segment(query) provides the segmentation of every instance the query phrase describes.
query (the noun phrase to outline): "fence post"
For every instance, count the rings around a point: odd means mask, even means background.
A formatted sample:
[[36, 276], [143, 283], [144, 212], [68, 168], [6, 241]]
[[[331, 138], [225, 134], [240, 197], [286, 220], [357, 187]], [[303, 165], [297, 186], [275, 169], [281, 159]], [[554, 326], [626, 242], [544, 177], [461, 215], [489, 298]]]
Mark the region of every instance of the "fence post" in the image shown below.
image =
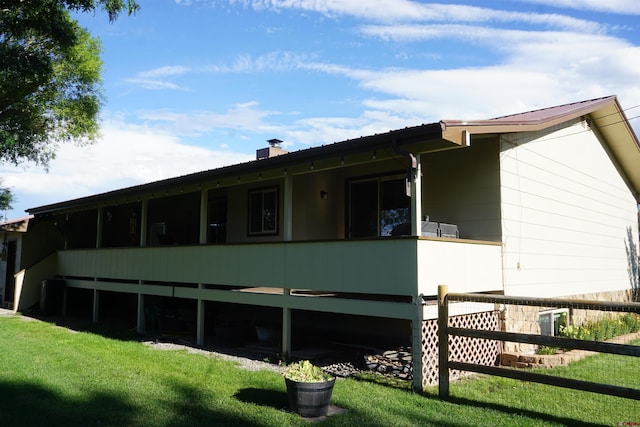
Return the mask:
[[448, 285], [438, 285], [438, 359], [439, 363], [438, 370], [438, 380], [439, 398], [449, 398], [449, 376], [448, 361], [449, 357], [448, 328], [448, 305], [445, 299], [448, 292]]

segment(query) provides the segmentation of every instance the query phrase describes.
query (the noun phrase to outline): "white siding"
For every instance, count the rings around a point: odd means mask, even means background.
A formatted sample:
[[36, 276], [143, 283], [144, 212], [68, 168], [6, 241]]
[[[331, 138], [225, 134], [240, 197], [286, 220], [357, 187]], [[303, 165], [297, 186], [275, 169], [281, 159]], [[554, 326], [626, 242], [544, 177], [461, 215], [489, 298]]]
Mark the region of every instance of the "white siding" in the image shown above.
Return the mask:
[[505, 292], [510, 295], [541, 296], [547, 297], [585, 294], [630, 289], [631, 283], [628, 268], [627, 248], [632, 235], [632, 245], [637, 245], [637, 206], [634, 198], [594, 132], [583, 122], [577, 121], [542, 133], [512, 134], [501, 138], [501, 181]]

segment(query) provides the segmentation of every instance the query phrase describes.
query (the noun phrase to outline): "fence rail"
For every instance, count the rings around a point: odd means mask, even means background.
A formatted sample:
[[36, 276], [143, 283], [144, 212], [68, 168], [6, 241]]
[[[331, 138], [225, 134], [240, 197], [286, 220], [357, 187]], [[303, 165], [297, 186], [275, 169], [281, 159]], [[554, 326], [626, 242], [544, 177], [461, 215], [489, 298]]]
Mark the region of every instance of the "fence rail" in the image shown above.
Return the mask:
[[446, 286], [439, 286], [438, 294], [439, 373], [438, 371], [439, 395], [444, 398], [449, 397], [449, 370], [453, 369], [515, 379], [633, 399], [640, 400], [640, 389], [631, 388], [568, 378], [504, 367], [482, 365], [449, 360], [449, 338], [454, 336], [540, 345], [569, 349], [574, 349], [635, 357], [640, 357], [640, 346], [597, 341], [590, 341], [561, 337], [509, 332], [449, 327], [449, 302], [467, 302], [490, 303], [500, 306], [509, 305], [520, 305], [550, 308], [572, 308], [588, 310], [635, 313], [640, 313], [640, 303], [620, 303], [570, 299], [557, 299], [526, 297], [511, 297], [500, 295], [449, 293]]

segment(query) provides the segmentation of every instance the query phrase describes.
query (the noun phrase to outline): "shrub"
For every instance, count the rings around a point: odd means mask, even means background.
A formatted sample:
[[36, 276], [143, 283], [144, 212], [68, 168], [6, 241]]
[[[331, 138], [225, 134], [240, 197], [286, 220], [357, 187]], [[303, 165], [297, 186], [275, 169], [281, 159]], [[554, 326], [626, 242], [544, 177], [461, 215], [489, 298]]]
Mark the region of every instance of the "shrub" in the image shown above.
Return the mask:
[[615, 318], [607, 318], [594, 322], [588, 322], [579, 326], [568, 325], [560, 328], [560, 335], [568, 338], [586, 340], [604, 341], [614, 337], [640, 331], [640, 314], [632, 313], [627, 313], [623, 315]]
[[331, 380], [333, 376], [325, 372], [319, 367], [314, 365], [306, 359], [289, 365], [283, 375], [287, 379], [298, 382], [321, 382]]

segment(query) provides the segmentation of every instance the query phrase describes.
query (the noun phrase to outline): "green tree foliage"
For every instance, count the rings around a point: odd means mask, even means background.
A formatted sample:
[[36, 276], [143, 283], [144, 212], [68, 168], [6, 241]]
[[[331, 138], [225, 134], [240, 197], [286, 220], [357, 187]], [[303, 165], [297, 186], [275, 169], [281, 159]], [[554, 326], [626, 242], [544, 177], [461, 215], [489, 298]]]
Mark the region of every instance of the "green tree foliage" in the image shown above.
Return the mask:
[[134, 0], [59, 0], [0, 0], [0, 160], [16, 164], [26, 161], [32, 161], [45, 167], [53, 157], [57, 143], [72, 141], [83, 143], [95, 141], [98, 134], [98, 115], [102, 102], [100, 44], [70, 16], [70, 11], [90, 12], [99, 9], [106, 11], [111, 21], [116, 19], [120, 11], [134, 12], [139, 8]]
[[[1, 188], [2, 182], [0, 179], [0, 211], [4, 211], [12, 208], [12, 204], [14, 200], [14, 197], [10, 189], [2, 187]], [[2, 217], [0, 214], [0, 220]]]

